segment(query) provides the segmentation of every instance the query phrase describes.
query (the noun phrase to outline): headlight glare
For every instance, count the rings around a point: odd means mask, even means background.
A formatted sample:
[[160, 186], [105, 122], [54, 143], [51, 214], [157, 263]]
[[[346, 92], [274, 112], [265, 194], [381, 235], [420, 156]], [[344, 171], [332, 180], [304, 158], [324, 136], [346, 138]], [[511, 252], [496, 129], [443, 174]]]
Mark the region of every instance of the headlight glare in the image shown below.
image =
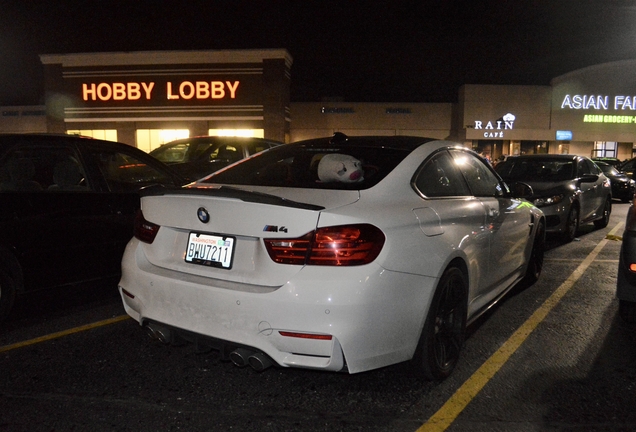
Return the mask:
[[539, 207], [557, 204], [563, 200], [564, 196], [563, 194], [558, 194], [560, 195], [556, 195], [547, 197], [541, 197], [537, 198], [532, 202], [535, 206]]

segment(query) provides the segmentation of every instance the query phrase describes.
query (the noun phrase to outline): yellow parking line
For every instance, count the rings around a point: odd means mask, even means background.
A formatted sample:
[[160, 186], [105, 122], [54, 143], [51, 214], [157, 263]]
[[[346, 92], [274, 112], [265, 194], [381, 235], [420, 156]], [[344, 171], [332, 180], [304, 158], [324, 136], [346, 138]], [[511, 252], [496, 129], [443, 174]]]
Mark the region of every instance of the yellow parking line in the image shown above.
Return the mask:
[[[489, 381], [503, 366], [511, 356], [542, 321], [584, 273], [609, 240], [603, 239], [568, 278], [515, 332], [451, 397], [430, 419], [416, 431], [421, 432], [440, 432], [446, 430]], [[623, 224], [619, 223], [610, 233], [607, 237], [613, 236]]]
[[50, 340], [73, 334], [103, 326], [104, 326], [119, 322], [129, 318], [128, 314], [120, 316], [74, 328], [54, 333], [36, 338], [21, 342], [0, 347], [0, 353], [27, 346]]

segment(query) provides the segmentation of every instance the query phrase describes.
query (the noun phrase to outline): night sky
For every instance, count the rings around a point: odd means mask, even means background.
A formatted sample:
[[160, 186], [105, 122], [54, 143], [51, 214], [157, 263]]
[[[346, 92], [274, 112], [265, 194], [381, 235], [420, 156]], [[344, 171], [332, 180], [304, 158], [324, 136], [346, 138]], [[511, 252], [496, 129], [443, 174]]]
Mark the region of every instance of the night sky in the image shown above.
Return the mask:
[[552, 78], [580, 68], [610, 61], [636, 58], [636, 0], [508, 0], [492, 1], [464, 0], [376, 1], [180, 0], [0, 0], [0, 105], [43, 104], [43, 75], [39, 54], [163, 50], [200, 50], [286, 48], [294, 59], [292, 70], [292, 102], [319, 101], [323, 98], [337, 98], [353, 102], [454, 102], [461, 84], [495, 84], [548, 85]]

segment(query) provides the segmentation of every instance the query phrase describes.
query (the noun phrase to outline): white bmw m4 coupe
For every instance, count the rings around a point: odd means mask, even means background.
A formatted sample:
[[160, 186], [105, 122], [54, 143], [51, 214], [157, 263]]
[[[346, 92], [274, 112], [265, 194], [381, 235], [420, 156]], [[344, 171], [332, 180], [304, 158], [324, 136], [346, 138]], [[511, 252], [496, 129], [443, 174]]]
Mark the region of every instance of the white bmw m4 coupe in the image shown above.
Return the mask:
[[544, 213], [521, 197], [532, 195], [531, 187], [524, 184], [506, 185], [481, 156], [452, 142], [415, 137], [349, 137], [337, 132], [333, 137], [303, 141], [269, 149], [182, 188], [158, 186], [144, 189], [134, 235], [123, 258], [119, 289], [126, 312], [164, 342], [190, 342], [220, 351], [221, 358], [262, 371], [272, 365], [358, 373], [410, 360], [415, 372], [428, 379], [444, 379], [458, 363], [466, 326], [521, 281], [534, 283], [542, 270], [545, 239]]

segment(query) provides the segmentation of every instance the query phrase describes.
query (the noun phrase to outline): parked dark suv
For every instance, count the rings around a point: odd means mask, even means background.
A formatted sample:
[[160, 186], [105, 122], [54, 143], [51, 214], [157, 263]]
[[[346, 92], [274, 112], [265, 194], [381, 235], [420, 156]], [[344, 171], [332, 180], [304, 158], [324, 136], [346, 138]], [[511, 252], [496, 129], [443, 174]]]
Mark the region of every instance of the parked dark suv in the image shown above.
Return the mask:
[[29, 291], [79, 283], [118, 275], [125, 246], [132, 236], [134, 218], [139, 207], [139, 189], [150, 184], [181, 185], [187, 181], [162, 163], [140, 150], [125, 144], [66, 135], [0, 135], [0, 320], [9, 314], [16, 296]]

